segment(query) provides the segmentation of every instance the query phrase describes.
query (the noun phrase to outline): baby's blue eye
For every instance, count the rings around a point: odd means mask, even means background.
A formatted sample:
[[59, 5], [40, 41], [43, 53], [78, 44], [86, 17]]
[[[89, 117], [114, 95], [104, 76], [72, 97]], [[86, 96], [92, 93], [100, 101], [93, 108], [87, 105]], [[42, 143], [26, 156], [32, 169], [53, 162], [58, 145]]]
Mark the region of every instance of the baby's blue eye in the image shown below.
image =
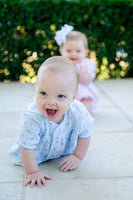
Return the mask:
[[44, 96], [48, 93], [41, 91], [40, 94]]
[[58, 98], [65, 98], [65, 96], [63, 95], [58, 95]]

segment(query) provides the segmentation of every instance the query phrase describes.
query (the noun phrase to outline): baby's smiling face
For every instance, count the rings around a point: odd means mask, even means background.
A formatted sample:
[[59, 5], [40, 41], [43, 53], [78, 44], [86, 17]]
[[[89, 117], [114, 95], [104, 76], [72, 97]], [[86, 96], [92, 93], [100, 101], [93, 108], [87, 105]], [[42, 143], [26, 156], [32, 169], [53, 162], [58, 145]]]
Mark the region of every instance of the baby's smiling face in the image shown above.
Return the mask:
[[80, 63], [87, 55], [88, 53], [88, 49], [86, 49], [82, 40], [73, 39], [69, 39], [68, 41], [67, 39], [67, 42], [63, 44], [60, 50], [61, 55], [65, 57], [70, 59], [71, 60], [76, 64]]
[[65, 114], [69, 108], [70, 104], [71, 104], [75, 97], [75, 83], [73, 75], [70, 71], [61, 71], [61, 72], [54, 70], [54, 71], [50, 69], [47, 69], [43, 71], [37, 82], [36, 89], [36, 100], [37, 106], [40, 112], [45, 116], [47, 120], [57, 122], [55, 123], [60, 123], [63, 119]]

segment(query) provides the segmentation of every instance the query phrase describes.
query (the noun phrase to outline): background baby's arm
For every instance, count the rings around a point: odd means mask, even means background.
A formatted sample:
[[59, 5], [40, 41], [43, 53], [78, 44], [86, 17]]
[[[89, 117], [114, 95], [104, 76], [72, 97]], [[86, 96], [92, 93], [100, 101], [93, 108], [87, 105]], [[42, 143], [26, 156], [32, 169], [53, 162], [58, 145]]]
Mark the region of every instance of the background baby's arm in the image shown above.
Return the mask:
[[92, 78], [84, 68], [83, 70], [81, 66], [80, 65], [79, 73], [80, 77], [79, 78], [80, 83], [87, 84], [93, 81], [93, 76]]

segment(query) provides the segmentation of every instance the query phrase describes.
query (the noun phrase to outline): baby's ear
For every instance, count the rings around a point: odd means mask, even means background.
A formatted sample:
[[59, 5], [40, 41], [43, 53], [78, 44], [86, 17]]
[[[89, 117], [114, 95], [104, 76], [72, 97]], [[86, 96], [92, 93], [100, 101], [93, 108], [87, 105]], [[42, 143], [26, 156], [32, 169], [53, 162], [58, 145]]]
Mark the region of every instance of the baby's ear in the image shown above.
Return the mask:
[[77, 97], [77, 91], [75, 95], [74, 93], [73, 100]]
[[89, 51], [89, 49], [86, 49], [86, 57], [88, 55]]
[[62, 48], [60, 46], [59, 51], [62, 56]]

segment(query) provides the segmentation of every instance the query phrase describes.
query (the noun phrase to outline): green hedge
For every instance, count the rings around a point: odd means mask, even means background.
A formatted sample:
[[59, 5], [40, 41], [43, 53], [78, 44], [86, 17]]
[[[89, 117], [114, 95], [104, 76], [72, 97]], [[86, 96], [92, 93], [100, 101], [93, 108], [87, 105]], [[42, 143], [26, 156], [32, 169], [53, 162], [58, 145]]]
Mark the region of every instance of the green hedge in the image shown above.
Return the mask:
[[62, 25], [66, 24], [73, 25], [75, 30], [79, 30], [85, 33], [87, 37], [91, 51], [89, 56], [97, 62], [97, 68], [96, 70], [98, 79], [133, 77], [133, 30], [132, 26], [133, 18], [133, 2], [128, 0], [124, 1], [102, 1], [98, 0], [86, 1], [85, 0], [79, 1], [51, 1], [37, 0], [29, 1], [31, 0], [24, 1], [12, 0], [14, 1], [6, 0], [1, 0], [0, 3], [0, 81], [17, 80], [29, 82], [35, 82], [36, 74], [41, 63], [47, 58], [54, 55], [59, 55], [58, 47], [54, 39], [55, 31], [60, 29]]

